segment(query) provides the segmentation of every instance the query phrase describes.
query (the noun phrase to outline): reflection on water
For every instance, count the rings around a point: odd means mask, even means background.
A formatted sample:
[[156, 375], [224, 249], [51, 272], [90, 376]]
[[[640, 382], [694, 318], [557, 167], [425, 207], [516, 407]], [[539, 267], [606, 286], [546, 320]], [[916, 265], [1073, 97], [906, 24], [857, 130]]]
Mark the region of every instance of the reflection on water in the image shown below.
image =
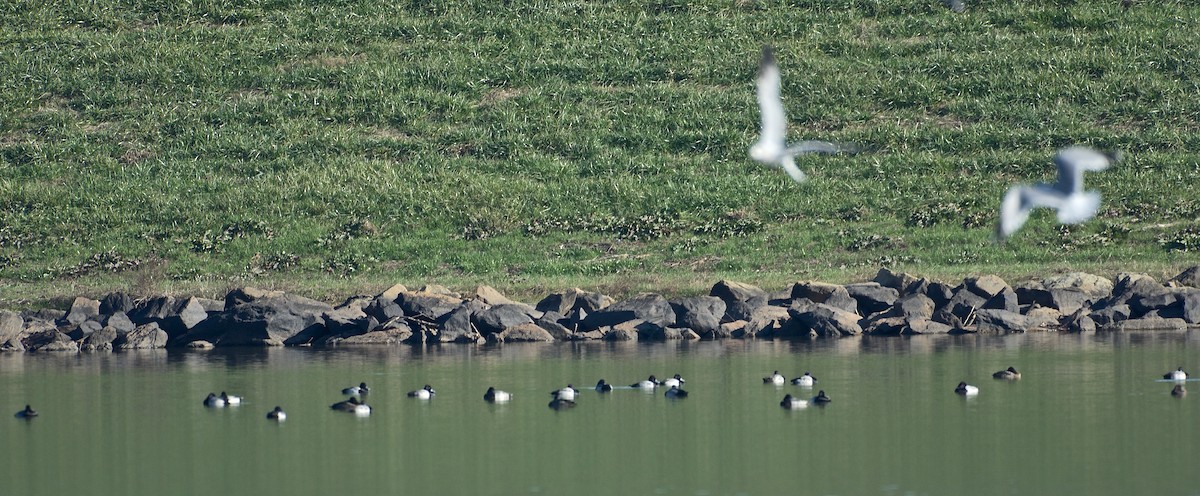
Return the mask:
[[[1032, 334], [1004, 336], [925, 336], [802, 341], [740, 341], [644, 343], [604, 342], [412, 347], [280, 348], [150, 351], [69, 355], [31, 354], [0, 355], [0, 406], [14, 412], [30, 402], [42, 415], [31, 422], [0, 421], [0, 486], [5, 494], [307, 494], [339, 492], [438, 494], [1047, 494], [1192, 494], [1200, 485], [1190, 461], [1198, 457], [1197, 396], [1173, 398], [1160, 376], [1178, 366], [1200, 367], [1195, 333]], [[688, 399], [669, 401], [660, 389], [649, 394], [626, 389], [600, 395], [591, 388], [600, 378], [625, 386], [653, 374], [668, 378], [677, 372], [687, 379]], [[342, 387], [368, 383], [373, 414], [364, 419], [329, 411]], [[786, 411], [778, 406], [784, 394], [809, 397], [825, 389], [834, 400], [828, 407]], [[820, 380], [814, 388], [763, 385], [760, 378], [776, 369], [790, 378], [809, 370]], [[547, 408], [551, 391], [570, 383], [582, 389], [577, 408], [557, 412]], [[207, 409], [200, 405], [206, 393], [224, 391], [247, 398], [239, 408]], [[507, 404], [486, 404], [481, 397], [489, 385], [514, 393]], [[403, 394], [429, 383], [439, 392], [432, 401], [416, 401]], [[1020, 381], [993, 381], [990, 373], [1012, 365], [1023, 372]], [[952, 393], [960, 379], [980, 387], [979, 397], [966, 399]], [[268, 422], [264, 415], [277, 404], [289, 413], [285, 423]]]

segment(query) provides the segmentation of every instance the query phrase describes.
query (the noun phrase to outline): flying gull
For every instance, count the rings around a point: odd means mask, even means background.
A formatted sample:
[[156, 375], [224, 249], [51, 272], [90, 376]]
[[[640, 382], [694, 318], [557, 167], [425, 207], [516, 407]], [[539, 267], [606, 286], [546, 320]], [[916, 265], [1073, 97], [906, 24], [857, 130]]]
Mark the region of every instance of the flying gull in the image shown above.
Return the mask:
[[753, 159], [771, 166], [782, 168], [795, 182], [804, 182], [807, 176], [794, 164], [793, 156], [811, 153], [835, 154], [844, 152], [851, 153], [858, 151], [857, 147], [843, 145], [822, 141], [803, 141], [789, 145], [786, 141], [787, 120], [781, 99], [781, 74], [770, 46], [764, 46], [756, 83], [757, 87], [757, 100], [760, 108], [761, 118], [760, 140], [750, 148], [749, 153]]
[[1055, 184], [1014, 185], [1008, 190], [1002, 201], [1000, 209], [1000, 220], [997, 230], [998, 239], [1003, 240], [1019, 229], [1026, 221], [1032, 208], [1047, 207], [1057, 209], [1057, 220], [1063, 224], [1077, 224], [1088, 220], [1095, 215], [1099, 208], [1101, 197], [1097, 191], [1083, 191], [1083, 175], [1085, 171], [1103, 171], [1112, 163], [1120, 160], [1119, 153], [1106, 154], [1087, 147], [1075, 146], [1060, 150], [1053, 159], [1058, 168], [1058, 178]]

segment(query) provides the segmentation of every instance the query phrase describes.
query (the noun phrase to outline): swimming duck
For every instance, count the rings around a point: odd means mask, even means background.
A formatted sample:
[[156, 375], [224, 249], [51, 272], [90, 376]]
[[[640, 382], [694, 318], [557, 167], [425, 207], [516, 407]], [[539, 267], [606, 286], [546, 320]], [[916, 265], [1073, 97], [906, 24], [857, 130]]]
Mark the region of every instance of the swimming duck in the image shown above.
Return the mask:
[[407, 396], [425, 400], [431, 399], [436, 393], [432, 387], [427, 384], [421, 389], [416, 390], [408, 392]]
[[796, 398], [789, 394], [787, 394], [780, 403], [780, 407], [787, 409], [802, 409], [807, 408], [808, 402], [802, 399]]
[[613, 386], [611, 384], [607, 383], [605, 379], [600, 379], [596, 385], [595, 389], [599, 392], [610, 392], [613, 390]]
[[266, 418], [271, 420], [282, 421], [286, 420], [286, 413], [278, 405], [274, 409], [266, 414]]
[[818, 381], [810, 373], [806, 371], [802, 376], [794, 378], [791, 382], [794, 386], [795, 385], [806, 387], [811, 387]]
[[495, 403], [501, 403], [509, 401], [511, 399], [512, 395], [508, 392], [497, 390], [493, 387], [489, 387], [484, 396], [485, 401]]
[[31, 406], [27, 404], [23, 410], [17, 412], [15, 415], [16, 418], [30, 419], [39, 416], [37, 412], [31, 408]]
[[1176, 384], [1171, 391], [1171, 395], [1177, 397], [1181, 397], [1186, 396], [1187, 392], [1186, 388], [1181, 384]]
[[1021, 374], [1013, 367], [1009, 366], [1007, 369], [996, 372], [993, 374], [993, 378], [997, 379], [1010, 380], [1016, 380], [1021, 378]]
[[556, 398], [569, 401], [574, 401], [579, 391], [570, 384], [567, 385], [567, 386], [558, 390], [552, 391], [550, 394]]
[[220, 398], [224, 401], [226, 406], [238, 406], [242, 401], [242, 397], [230, 395], [223, 391], [220, 395]]
[[827, 396], [824, 390], [820, 390], [817, 395], [811, 399], [812, 403], [819, 405], [824, 405], [829, 403], [832, 401], [830, 397]]
[[668, 398], [685, 398], [688, 396], [688, 392], [679, 388], [679, 386], [675, 385], [677, 386], [672, 386], [666, 391], [665, 396]]
[[352, 396], [361, 396], [370, 392], [365, 382], [361, 382], [358, 386], [354, 386], [346, 388], [342, 390], [342, 394]]
[[659, 385], [658, 381], [654, 375], [650, 375], [647, 380], [645, 380], [629, 385], [633, 388], [646, 389], [653, 389]]
[[353, 413], [362, 416], [369, 415], [371, 411], [371, 407], [359, 401], [357, 397], [352, 397], [344, 401], [331, 405], [331, 409], [338, 411]]
[[551, 401], [548, 406], [552, 409], [558, 410], [562, 410], [576, 407], [576, 402], [572, 400], [565, 399], [560, 397], [557, 397]]
[[1188, 378], [1186, 372], [1184, 372], [1183, 367], [1179, 367], [1178, 369], [1164, 374], [1163, 378], [1167, 380], [1184, 381]]
[[675, 387], [682, 386], [682, 384], [686, 382], [681, 376], [681, 375], [677, 373], [671, 378], [669, 378], [661, 382], [660, 384], [666, 387]]
[[203, 402], [204, 406], [212, 408], [221, 408], [226, 406], [226, 402], [223, 398], [218, 396], [215, 394], [210, 392]]
[[781, 375], [778, 371], [774, 371], [771, 375], [763, 378], [763, 383], [766, 384], [783, 385], [786, 381], [785, 377]]
[[964, 382], [960, 382], [956, 388], [955, 393], [966, 396], [974, 396], [979, 393], [979, 389], [975, 386], [969, 385]]

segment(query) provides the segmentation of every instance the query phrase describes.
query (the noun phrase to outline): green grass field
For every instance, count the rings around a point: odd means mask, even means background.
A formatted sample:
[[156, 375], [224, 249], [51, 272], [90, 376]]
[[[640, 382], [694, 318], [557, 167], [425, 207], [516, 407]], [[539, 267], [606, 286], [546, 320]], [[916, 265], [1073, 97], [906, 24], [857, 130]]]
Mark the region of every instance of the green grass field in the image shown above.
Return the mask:
[[[571, 285], [621, 295], [648, 289], [670, 295], [702, 292], [723, 277], [775, 288], [802, 278], [845, 283], [870, 277], [882, 266], [943, 279], [988, 272], [1014, 279], [1075, 269], [1109, 275], [1128, 270], [1166, 277], [1200, 261], [1200, 64], [1200, 3], [1177, 1], [1136, 2], [1128, 11], [1117, 1], [970, 2], [966, 14], [953, 14], [936, 0], [555, 2], [218, 0], [10, 1], [0, 7], [0, 306], [16, 307], [119, 289], [136, 293], [219, 294], [236, 285], [275, 287], [324, 299], [377, 291], [394, 283], [441, 283], [464, 291], [483, 283], [528, 300]], [[999, 200], [1011, 183], [1054, 180], [1054, 150], [1074, 143], [1124, 151], [1126, 160], [1086, 181], [1105, 196], [1101, 214], [1087, 224], [1062, 228], [1042, 209], [1005, 245], [991, 241]], [[870, 150], [857, 156], [799, 158], [811, 180], [802, 185], [747, 158], [759, 124], [753, 80], [764, 43], [776, 46], [793, 139], [825, 139], [865, 144]]]

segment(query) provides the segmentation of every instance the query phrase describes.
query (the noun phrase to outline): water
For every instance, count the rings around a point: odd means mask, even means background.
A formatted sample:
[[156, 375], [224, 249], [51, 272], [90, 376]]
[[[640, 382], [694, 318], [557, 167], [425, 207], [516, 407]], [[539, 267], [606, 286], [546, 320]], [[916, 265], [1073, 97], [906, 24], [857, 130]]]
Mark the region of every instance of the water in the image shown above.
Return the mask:
[[[1200, 334], [1103, 333], [825, 340], [811, 342], [573, 343], [341, 349], [252, 349], [63, 355], [20, 353], [0, 356], [0, 495], [71, 494], [110, 495], [207, 494], [575, 494], [762, 495], [769, 494], [917, 495], [1002, 494], [1200, 494], [1200, 474], [1193, 468], [1200, 453], [1200, 384], [1184, 399], [1169, 396], [1170, 383], [1155, 380], [1176, 367], [1199, 368]], [[654, 374], [665, 377], [682, 373], [691, 397], [678, 401], [629, 389], [601, 395], [590, 389], [600, 377], [622, 386]], [[368, 419], [329, 410], [342, 388], [366, 381], [374, 412]], [[777, 405], [785, 393], [811, 397], [820, 388], [834, 399], [829, 407], [788, 412]], [[815, 390], [762, 384], [761, 378], [777, 369], [790, 378], [809, 370], [820, 380]], [[583, 390], [576, 409], [559, 412], [548, 409], [549, 392], [571, 382]], [[205, 394], [223, 390], [246, 397], [241, 407], [215, 410], [200, 406]], [[515, 393], [512, 403], [492, 406], [481, 399], [488, 385]], [[1014, 383], [991, 380], [990, 373], [1014, 365], [1025, 377]], [[951, 392], [961, 379], [981, 387], [980, 396], [968, 400]], [[404, 396], [428, 382], [439, 391], [428, 403]], [[42, 414], [28, 423], [10, 416], [29, 402]], [[289, 420], [279, 425], [264, 418], [276, 404], [287, 410]]]

